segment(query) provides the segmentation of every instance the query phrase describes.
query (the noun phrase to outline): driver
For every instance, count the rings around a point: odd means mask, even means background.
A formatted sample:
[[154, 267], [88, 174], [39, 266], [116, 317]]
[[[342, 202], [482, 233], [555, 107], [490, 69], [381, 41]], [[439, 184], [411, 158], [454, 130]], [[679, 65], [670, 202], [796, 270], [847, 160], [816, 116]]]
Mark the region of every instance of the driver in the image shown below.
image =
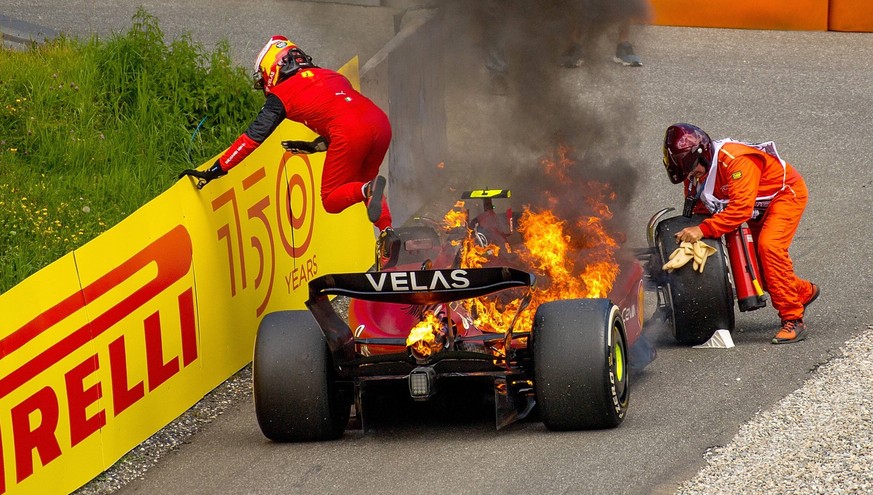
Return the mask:
[[392, 218], [384, 192], [386, 180], [377, 173], [389, 147], [392, 132], [388, 117], [376, 104], [355, 90], [347, 79], [337, 72], [316, 66], [310, 57], [284, 36], [273, 36], [261, 50], [256, 60], [253, 76], [255, 88], [264, 91], [266, 102], [257, 117], [248, 128], [202, 176], [208, 181], [223, 176], [252, 152], [286, 119], [302, 123], [320, 136], [312, 142], [288, 142], [295, 153], [327, 151], [322, 175], [321, 194], [322, 204], [328, 213], [339, 213], [353, 205], [362, 202], [366, 204], [369, 219], [379, 231], [376, 247], [376, 268], [380, 269], [395, 263], [399, 252], [400, 239], [392, 227]]
[[717, 238], [736, 229], [744, 222], [748, 224], [756, 244], [764, 279], [764, 285], [781, 319], [781, 326], [772, 340], [775, 345], [803, 340], [806, 327], [803, 319], [805, 308], [820, 295], [819, 286], [797, 276], [788, 251], [807, 203], [808, 191], [802, 176], [789, 164], [779, 158], [773, 143], [752, 144], [726, 139], [714, 141], [701, 129], [693, 125], [681, 123], [667, 127], [664, 145], [664, 164], [672, 184], [684, 183], [685, 197], [700, 198], [694, 212], [711, 214], [697, 226], [687, 227], [676, 234], [677, 241], [694, 242], [704, 237]]

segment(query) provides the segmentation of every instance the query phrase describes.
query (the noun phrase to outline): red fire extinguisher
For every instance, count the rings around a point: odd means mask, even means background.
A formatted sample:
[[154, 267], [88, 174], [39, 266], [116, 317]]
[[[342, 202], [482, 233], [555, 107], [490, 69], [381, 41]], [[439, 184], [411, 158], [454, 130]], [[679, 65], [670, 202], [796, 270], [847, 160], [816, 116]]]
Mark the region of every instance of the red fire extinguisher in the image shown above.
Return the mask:
[[739, 310], [743, 312], [759, 309], [766, 306], [766, 298], [760, 282], [760, 273], [754, 241], [749, 228], [744, 223], [736, 230], [724, 236], [728, 252], [732, 275], [734, 282]]

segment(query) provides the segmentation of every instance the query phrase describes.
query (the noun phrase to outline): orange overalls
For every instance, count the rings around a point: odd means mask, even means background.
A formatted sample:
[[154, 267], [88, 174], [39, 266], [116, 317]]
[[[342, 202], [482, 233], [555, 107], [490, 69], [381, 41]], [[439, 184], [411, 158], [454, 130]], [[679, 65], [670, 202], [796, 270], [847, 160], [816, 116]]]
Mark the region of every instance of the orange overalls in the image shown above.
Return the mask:
[[[763, 151], [741, 143], [728, 141], [719, 148], [708, 173], [716, 173], [712, 196], [726, 202], [723, 209], [701, 222], [700, 227], [705, 237], [717, 238], [738, 228], [743, 222], [747, 222], [756, 244], [764, 280], [764, 288], [770, 295], [773, 305], [782, 320], [793, 320], [802, 319], [804, 311], [803, 304], [812, 297], [813, 289], [809, 281], [801, 279], [795, 274], [793, 264], [788, 251], [808, 200], [808, 191], [802, 176], [790, 165]], [[756, 209], [759, 213], [756, 219], [752, 219]], [[768, 204], [760, 198], [771, 198]], [[686, 195], [691, 193], [686, 186]]]

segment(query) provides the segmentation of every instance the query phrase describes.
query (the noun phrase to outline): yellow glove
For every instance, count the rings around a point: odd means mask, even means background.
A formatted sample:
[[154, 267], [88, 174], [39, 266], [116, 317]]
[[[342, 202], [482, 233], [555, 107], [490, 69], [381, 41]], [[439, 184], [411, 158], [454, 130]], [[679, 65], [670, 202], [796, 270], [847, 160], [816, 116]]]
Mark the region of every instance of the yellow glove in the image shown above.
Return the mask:
[[683, 266], [695, 258], [692, 244], [684, 240], [677, 249], [672, 252], [669, 258], [669, 261], [663, 265], [662, 269], [670, 272]]
[[716, 252], [716, 248], [713, 247], [700, 240], [694, 242], [692, 246], [693, 254], [693, 269], [703, 274], [705, 264], [708, 257]]

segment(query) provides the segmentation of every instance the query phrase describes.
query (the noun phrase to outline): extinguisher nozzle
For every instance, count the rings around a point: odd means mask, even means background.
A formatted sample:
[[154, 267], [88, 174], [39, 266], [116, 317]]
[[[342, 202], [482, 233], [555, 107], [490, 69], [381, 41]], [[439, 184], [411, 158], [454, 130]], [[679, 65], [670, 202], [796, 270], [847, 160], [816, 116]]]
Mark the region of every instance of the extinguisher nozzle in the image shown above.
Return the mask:
[[758, 296], [763, 296], [764, 292], [758, 280], [753, 278], [752, 282], [756, 292], [757, 297]]

